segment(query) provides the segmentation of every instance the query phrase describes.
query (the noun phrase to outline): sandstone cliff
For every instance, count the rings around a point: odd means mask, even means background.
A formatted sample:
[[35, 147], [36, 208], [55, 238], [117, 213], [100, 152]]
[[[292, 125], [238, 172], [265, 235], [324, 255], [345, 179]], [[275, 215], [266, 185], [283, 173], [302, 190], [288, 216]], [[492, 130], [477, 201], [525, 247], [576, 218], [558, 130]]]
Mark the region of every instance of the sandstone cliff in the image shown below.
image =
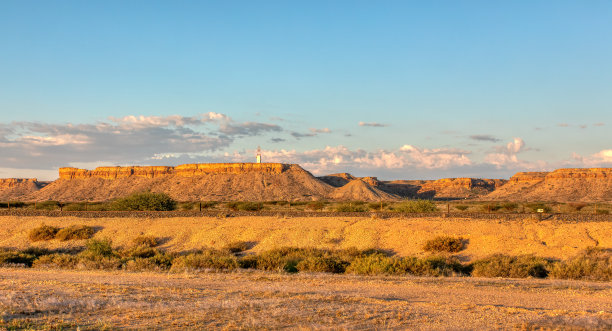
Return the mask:
[[19, 200], [24, 196], [28, 194], [32, 193], [39, 190], [47, 184], [43, 182], [39, 182], [36, 178], [0, 178], [0, 201], [4, 201]]
[[498, 189], [483, 198], [490, 200], [531, 201], [588, 202], [608, 202], [612, 201], [612, 168], [568, 168], [564, 169], [558, 169], [552, 172], [521, 172], [511, 177], [509, 181]]
[[89, 170], [74, 168], [59, 168], [59, 179], [79, 179], [95, 177], [105, 179], [115, 179], [136, 176], [134, 177], [155, 178], [171, 175], [177, 175], [185, 177], [191, 177], [205, 174], [222, 173], [231, 173], [235, 174], [250, 173], [272, 173], [279, 174], [289, 169], [291, 165], [276, 163], [212, 163], [208, 164], [187, 164], [174, 167], [166, 166], [149, 166], [109, 167], [99, 167], [94, 170]]
[[100, 167], [92, 171], [73, 168], [60, 168], [60, 178], [41, 191], [26, 196], [29, 201], [53, 200], [70, 201], [104, 201], [128, 195], [134, 192], [142, 191], [165, 192], [178, 201], [235, 201], [300, 200], [326, 199], [333, 190], [333, 187], [317, 179], [298, 165], [274, 163], [219, 163], [217, 164], [190, 164], [173, 167]]

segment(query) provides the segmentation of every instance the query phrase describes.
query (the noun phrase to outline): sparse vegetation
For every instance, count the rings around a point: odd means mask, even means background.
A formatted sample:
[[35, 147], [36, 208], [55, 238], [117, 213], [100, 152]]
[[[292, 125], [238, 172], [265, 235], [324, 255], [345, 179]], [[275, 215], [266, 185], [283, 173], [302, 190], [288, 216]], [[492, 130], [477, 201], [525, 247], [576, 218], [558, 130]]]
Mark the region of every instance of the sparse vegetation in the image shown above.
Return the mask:
[[154, 247], [160, 244], [156, 237], [148, 235], [141, 235], [133, 239], [133, 241], [132, 241], [135, 246], [139, 246]]
[[224, 250], [228, 251], [231, 253], [239, 253], [247, 250], [251, 248], [251, 246], [249, 242], [241, 241], [236, 241], [228, 244], [224, 247]]
[[42, 241], [51, 240], [55, 238], [57, 233], [61, 229], [58, 227], [50, 226], [42, 224], [42, 225], [38, 227], [31, 230], [28, 235], [29, 239], [34, 242], [37, 241]]
[[422, 200], [410, 200], [402, 202], [394, 206], [393, 209], [395, 211], [405, 213], [421, 213], [434, 212], [438, 210], [434, 202], [430, 200]]
[[518, 204], [513, 202], [506, 202], [501, 205], [502, 208], [509, 212], [515, 211], [518, 207]]
[[533, 203], [525, 205], [534, 212], [538, 212], [539, 209], [543, 210], [544, 213], [548, 213], [552, 212], [552, 208], [549, 206], [543, 203]]
[[580, 253], [576, 256], [565, 261], [557, 262], [552, 266], [550, 276], [554, 278], [607, 281], [612, 280], [612, 249], [598, 248], [588, 248]]
[[548, 267], [551, 262], [543, 258], [528, 255], [512, 256], [497, 254], [486, 258], [475, 261], [472, 265], [473, 268], [472, 275], [482, 277], [497, 277], [524, 278], [528, 277], [545, 278], [548, 274]]
[[341, 203], [343, 204], [339, 204], [335, 207], [335, 211], [340, 212], [364, 212], [368, 211], [367, 207], [362, 204], [357, 203]]
[[121, 198], [113, 202], [111, 206], [113, 210], [140, 211], [170, 211], [176, 209], [177, 203], [168, 195], [164, 193], [142, 192], [138, 192], [124, 198]]
[[470, 207], [467, 205], [457, 205], [453, 207], [456, 208], [458, 210], [462, 211], [462, 212], [468, 209]]
[[263, 203], [259, 202], [230, 202], [226, 204], [228, 208], [235, 211], [258, 211], [263, 209]]
[[54, 238], [61, 240], [61, 241], [76, 240], [90, 239], [94, 235], [95, 231], [93, 227], [88, 226], [84, 225], [73, 225], [59, 230]]
[[325, 208], [326, 204], [324, 201], [312, 201], [307, 204], [307, 208], [311, 210], [319, 211]]
[[458, 238], [447, 236], [439, 236], [427, 241], [423, 247], [424, 251], [439, 252], [448, 252], [452, 253], [461, 251], [464, 247], [464, 238]]
[[[79, 253], [58, 253], [40, 248], [32, 247], [25, 250], [0, 250], [0, 266], [16, 266], [42, 268], [81, 269], [105, 269], [109, 270], [195, 272], [206, 270], [234, 270], [240, 268], [292, 273], [305, 272], [348, 273], [368, 275], [385, 275], [451, 276], [456, 275], [463, 276], [524, 278], [533, 277], [608, 281], [612, 280], [612, 249], [590, 248], [570, 259], [563, 261], [555, 261], [530, 255], [511, 256], [498, 254], [463, 265], [457, 258], [452, 256], [404, 257], [393, 256], [386, 252], [378, 250], [361, 250], [353, 249], [339, 250], [287, 247], [269, 250], [260, 253], [241, 256], [235, 254], [249, 248], [245, 242], [232, 243], [222, 250], [206, 249], [181, 254], [164, 252], [143, 244], [124, 249], [114, 249], [110, 239], [90, 239], [86, 244], [85, 250]], [[451, 240], [436, 240], [456, 250], [456, 245], [447, 245]]]

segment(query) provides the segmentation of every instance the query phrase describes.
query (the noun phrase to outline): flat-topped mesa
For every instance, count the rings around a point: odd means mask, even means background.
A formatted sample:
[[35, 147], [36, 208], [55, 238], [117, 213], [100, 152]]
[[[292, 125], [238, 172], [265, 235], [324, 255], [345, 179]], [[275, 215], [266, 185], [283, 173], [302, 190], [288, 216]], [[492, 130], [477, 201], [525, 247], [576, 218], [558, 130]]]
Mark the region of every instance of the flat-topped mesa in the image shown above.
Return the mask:
[[36, 178], [0, 178], [0, 188], [11, 188], [25, 185], [30, 184], [37, 184], [38, 182]]
[[90, 170], [66, 167], [59, 169], [59, 179], [81, 179], [94, 177], [106, 179], [113, 179], [131, 177], [131, 176], [149, 178], [156, 178], [171, 175], [177, 175], [185, 177], [189, 177], [214, 173], [230, 173], [235, 174], [255, 172], [264, 173], [281, 173], [296, 165], [276, 163], [210, 163], [206, 164], [187, 164], [174, 167], [168, 166], [148, 166], [108, 167], [99, 167], [94, 170]]
[[549, 173], [550, 172], [518, 172], [509, 179], [509, 182], [515, 183], [522, 182], [539, 182], [544, 180], [545, 178]]
[[176, 166], [173, 171], [178, 175], [188, 177], [212, 173], [231, 173], [235, 174], [256, 172], [259, 173], [274, 173], [279, 174], [287, 170], [292, 167], [300, 167], [296, 165], [277, 163], [208, 163], [204, 164], [188, 164]]
[[552, 172], [548, 173], [545, 178], [546, 181], [560, 179], [570, 178], [593, 179], [597, 179], [612, 178], [612, 168], [565, 168], [561, 169], [558, 169]]
[[480, 187], [488, 190], [492, 190], [504, 184], [506, 180], [494, 179], [463, 178], [444, 178], [424, 183], [421, 188], [422, 191], [431, 190], [442, 188], [457, 187], [469, 189]]

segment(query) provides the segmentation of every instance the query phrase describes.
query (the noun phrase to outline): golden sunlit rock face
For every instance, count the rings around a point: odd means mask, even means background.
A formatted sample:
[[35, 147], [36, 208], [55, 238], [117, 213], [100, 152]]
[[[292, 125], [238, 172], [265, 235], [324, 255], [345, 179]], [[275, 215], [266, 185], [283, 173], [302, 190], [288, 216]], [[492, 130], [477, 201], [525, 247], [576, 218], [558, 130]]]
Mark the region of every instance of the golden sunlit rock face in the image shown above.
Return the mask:
[[33, 184], [35, 184], [38, 182], [36, 178], [0, 178], [0, 188], [11, 188]]
[[105, 179], [113, 179], [131, 177], [157, 178], [169, 175], [177, 175], [185, 177], [189, 177], [214, 173], [230, 173], [237, 174], [257, 172], [258, 173], [274, 173], [279, 174], [288, 169], [291, 165], [278, 163], [211, 163], [207, 164], [185, 164], [174, 167], [166, 166], [139, 166], [117, 167], [99, 167], [94, 170], [90, 170], [66, 167], [59, 169], [59, 179], [82, 179], [94, 177]]

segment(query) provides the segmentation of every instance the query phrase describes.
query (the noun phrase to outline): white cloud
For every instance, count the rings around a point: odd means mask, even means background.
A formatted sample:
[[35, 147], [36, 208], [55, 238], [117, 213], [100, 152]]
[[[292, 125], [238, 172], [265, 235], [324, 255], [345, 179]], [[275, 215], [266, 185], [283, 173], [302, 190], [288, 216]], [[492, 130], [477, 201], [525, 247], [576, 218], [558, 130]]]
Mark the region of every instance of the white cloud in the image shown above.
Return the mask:
[[166, 155], [177, 155], [213, 152], [227, 147], [238, 138], [258, 136], [270, 132], [279, 132], [283, 129], [277, 125], [257, 122], [237, 122], [223, 114], [210, 112], [190, 117], [176, 115], [166, 116], [127, 116], [91, 124], [51, 124], [31, 122], [0, 123], [0, 145], [2, 152], [0, 159], [0, 167], [13, 168], [36, 166], [45, 169], [60, 167], [70, 162], [83, 163], [103, 161], [113, 163], [132, 164]]
[[386, 127], [389, 125], [380, 123], [374, 122], [359, 122], [359, 126], [379, 127]]
[[315, 128], [309, 128], [310, 132], [315, 133], [331, 133], [331, 130], [328, 128], [317, 129]]

